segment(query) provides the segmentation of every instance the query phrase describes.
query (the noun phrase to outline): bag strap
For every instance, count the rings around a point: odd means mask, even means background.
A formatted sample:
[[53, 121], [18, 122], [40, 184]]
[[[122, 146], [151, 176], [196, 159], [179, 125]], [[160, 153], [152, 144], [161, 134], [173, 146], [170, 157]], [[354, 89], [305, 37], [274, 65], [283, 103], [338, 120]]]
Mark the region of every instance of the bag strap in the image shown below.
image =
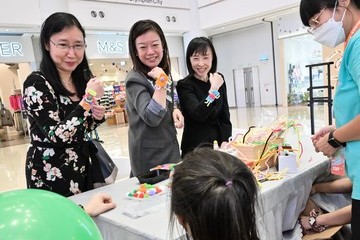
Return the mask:
[[85, 139], [88, 141], [95, 140], [101, 143], [105, 143], [103, 142], [105, 141], [101, 140], [100, 139], [97, 129], [95, 129], [90, 132], [86, 132], [85, 135]]
[[98, 141], [104, 143], [102, 142], [104, 141], [100, 140], [98, 132], [96, 128], [91, 132], [95, 134], [95, 139]]

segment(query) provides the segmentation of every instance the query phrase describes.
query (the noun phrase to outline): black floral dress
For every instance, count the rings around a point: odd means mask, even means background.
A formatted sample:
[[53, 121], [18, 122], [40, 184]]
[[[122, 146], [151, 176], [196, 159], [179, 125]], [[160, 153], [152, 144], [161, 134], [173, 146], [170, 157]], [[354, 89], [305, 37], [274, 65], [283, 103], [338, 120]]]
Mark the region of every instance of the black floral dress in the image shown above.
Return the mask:
[[96, 127], [103, 121], [97, 121], [92, 118], [90, 113], [86, 112], [79, 104], [79, 102], [74, 102], [67, 96], [57, 95], [51, 86], [39, 72], [34, 72], [28, 77], [24, 83], [24, 105], [27, 112], [30, 125], [30, 131], [31, 143], [27, 153], [26, 164], [26, 179], [28, 188], [40, 188], [55, 192], [67, 197], [91, 189], [89, 169], [89, 155], [87, 145], [84, 139], [85, 132], [89, 132]]

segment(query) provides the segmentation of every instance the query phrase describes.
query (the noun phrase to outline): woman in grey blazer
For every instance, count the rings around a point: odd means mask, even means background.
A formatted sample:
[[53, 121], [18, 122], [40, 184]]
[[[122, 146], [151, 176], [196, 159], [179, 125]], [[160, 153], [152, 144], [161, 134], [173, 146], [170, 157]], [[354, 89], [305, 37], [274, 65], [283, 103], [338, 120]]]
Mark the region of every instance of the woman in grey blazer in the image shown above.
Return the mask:
[[131, 176], [136, 176], [147, 171], [151, 168], [161, 164], [170, 163], [175, 163], [180, 161], [179, 145], [177, 139], [175, 126], [182, 127], [184, 119], [181, 113], [178, 109], [174, 109], [173, 86], [170, 76], [170, 61], [167, 44], [162, 30], [158, 24], [150, 20], [140, 20], [133, 25], [130, 31], [129, 38], [129, 50], [133, 65], [126, 78], [126, 89], [127, 95], [126, 108], [129, 120], [129, 129], [128, 133], [129, 143], [129, 151], [131, 166]]

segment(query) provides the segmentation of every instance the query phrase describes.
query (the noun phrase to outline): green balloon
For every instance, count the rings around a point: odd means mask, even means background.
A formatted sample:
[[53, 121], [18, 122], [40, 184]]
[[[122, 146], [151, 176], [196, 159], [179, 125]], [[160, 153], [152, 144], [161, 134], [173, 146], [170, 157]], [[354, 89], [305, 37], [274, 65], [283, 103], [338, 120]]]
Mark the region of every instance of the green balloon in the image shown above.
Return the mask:
[[42, 239], [61, 240], [101, 240], [102, 236], [97, 226], [90, 216], [81, 208], [72, 201], [58, 194], [49, 191], [34, 189], [23, 189], [0, 193], [0, 239], [5, 240], [38, 240]]

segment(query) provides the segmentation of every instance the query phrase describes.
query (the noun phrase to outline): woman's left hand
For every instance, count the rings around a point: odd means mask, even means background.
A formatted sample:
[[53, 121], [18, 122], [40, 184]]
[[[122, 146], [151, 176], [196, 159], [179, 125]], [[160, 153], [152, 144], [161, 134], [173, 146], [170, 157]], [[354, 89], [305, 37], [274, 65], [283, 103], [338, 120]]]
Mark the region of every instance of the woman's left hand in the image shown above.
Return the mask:
[[105, 107], [100, 105], [95, 105], [95, 104], [91, 106], [91, 110], [93, 118], [97, 120], [101, 120], [104, 116], [105, 112]]
[[176, 128], [182, 128], [184, 125], [184, 118], [180, 110], [176, 108], [173, 111], [173, 120]]

